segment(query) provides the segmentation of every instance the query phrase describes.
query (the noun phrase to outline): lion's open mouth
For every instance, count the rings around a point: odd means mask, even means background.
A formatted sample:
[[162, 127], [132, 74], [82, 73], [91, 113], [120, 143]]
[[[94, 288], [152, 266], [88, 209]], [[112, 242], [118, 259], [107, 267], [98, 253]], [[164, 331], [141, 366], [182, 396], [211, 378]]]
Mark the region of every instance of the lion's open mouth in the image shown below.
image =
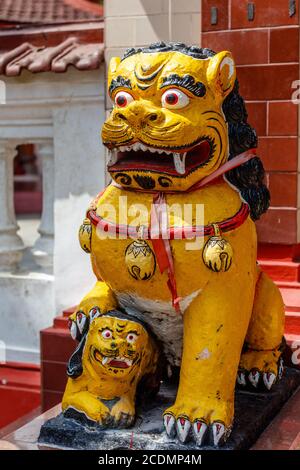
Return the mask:
[[123, 369], [131, 367], [133, 361], [127, 358], [123, 357], [120, 356], [116, 357], [103, 356], [99, 351], [95, 350], [94, 353], [94, 358], [95, 358], [97, 362], [101, 362], [103, 366], [110, 366], [116, 368], [123, 368]]
[[110, 172], [121, 171], [140, 170], [166, 173], [172, 175], [185, 175], [191, 172], [197, 168], [204, 165], [210, 160], [215, 148], [214, 142], [208, 138], [203, 138], [196, 144], [175, 149], [152, 147], [139, 142], [134, 143], [129, 146], [122, 146], [110, 150], [110, 159], [108, 166]]

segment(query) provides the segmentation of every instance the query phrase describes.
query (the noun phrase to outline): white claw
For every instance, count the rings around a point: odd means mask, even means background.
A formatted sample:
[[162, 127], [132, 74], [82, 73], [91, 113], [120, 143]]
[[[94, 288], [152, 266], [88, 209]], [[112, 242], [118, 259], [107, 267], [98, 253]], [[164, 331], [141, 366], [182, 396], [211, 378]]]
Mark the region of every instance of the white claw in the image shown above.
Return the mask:
[[174, 165], [177, 172], [177, 173], [181, 174], [185, 174], [185, 165], [186, 153], [182, 154], [178, 153], [174, 153], [173, 155]]
[[170, 437], [174, 437], [175, 435], [175, 419], [173, 415], [169, 414], [165, 414], [164, 417], [164, 424], [166, 431], [167, 435]]
[[73, 321], [72, 321], [70, 329], [70, 333], [73, 340], [76, 340], [77, 336], [77, 326], [75, 322]]
[[279, 361], [278, 372], [278, 376], [279, 380], [282, 378], [284, 370], [284, 362], [282, 358], [281, 357]]
[[98, 307], [93, 307], [89, 312], [90, 321], [92, 322], [93, 320], [101, 315], [101, 313]]
[[257, 388], [260, 377], [260, 375], [259, 371], [251, 371], [249, 374], [248, 378], [251, 384], [256, 388]]
[[212, 425], [212, 429], [213, 441], [214, 446], [218, 446], [222, 438], [226, 436], [224, 436], [226, 433], [226, 427], [221, 423], [220, 423], [217, 422]]
[[239, 372], [237, 375], [237, 383], [242, 386], [246, 386], [246, 381], [245, 374], [243, 372]]
[[203, 442], [208, 426], [202, 421], [198, 420], [196, 420], [193, 425], [193, 430], [196, 442], [198, 446], [201, 446]]
[[86, 317], [84, 313], [80, 312], [78, 312], [76, 316], [77, 325], [79, 330], [80, 334], [82, 334], [86, 321]]
[[263, 374], [263, 380], [264, 384], [268, 390], [270, 390], [275, 382], [276, 378], [276, 375], [273, 373], [268, 372]]
[[187, 440], [191, 426], [191, 425], [190, 421], [187, 418], [181, 417], [179, 418], [178, 418], [176, 423], [177, 435], [179, 439], [179, 441], [183, 443]]

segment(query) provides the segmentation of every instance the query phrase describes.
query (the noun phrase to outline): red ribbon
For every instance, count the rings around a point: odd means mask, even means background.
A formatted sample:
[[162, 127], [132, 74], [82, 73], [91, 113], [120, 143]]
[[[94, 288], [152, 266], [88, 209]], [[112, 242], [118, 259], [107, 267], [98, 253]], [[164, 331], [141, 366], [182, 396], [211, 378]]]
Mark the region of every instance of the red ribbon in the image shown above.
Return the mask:
[[169, 238], [163, 238], [163, 233], [164, 227], [162, 227], [162, 223], [166, 218], [167, 211], [166, 210], [166, 201], [165, 196], [162, 192], [153, 197], [153, 203], [151, 209], [150, 221], [151, 233], [155, 236], [151, 238], [152, 244], [156, 257], [156, 258], [161, 274], [167, 270], [168, 276], [168, 280], [167, 284], [172, 296], [172, 304], [177, 313], [181, 313], [179, 303], [181, 299], [178, 295], [175, 275], [174, 264]]

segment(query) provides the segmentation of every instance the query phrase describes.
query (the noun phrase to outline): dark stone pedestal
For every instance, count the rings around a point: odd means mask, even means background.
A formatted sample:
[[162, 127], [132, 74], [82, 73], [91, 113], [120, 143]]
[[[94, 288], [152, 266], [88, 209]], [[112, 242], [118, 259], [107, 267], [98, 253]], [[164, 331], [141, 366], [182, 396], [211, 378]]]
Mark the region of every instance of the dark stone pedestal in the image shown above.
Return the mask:
[[[106, 430], [100, 427], [90, 427], [71, 418], [66, 418], [61, 414], [45, 423], [42, 427], [39, 438], [39, 443], [54, 447], [93, 450], [134, 449], [151, 450], [200, 450], [194, 443], [181, 444], [176, 440], [169, 439], [164, 432], [162, 421], [162, 412], [174, 402], [176, 387], [167, 384], [163, 386], [155, 400], [140, 405], [137, 410], [137, 419], [134, 427], [127, 429], [114, 429]], [[235, 405], [235, 420], [232, 433], [226, 444], [221, 449], [230, 450], [249, 449], [255, 442], [259, 436], [300, 384], [300, 371], [293, 369], [287, 369], [285, 375], [279, 384], [277, 384], [272, 392], [264, 393], [255, 393], [251, 391], [237, 391]], [[202, 447], [202, 449], [214, 449], [210, 447]]]

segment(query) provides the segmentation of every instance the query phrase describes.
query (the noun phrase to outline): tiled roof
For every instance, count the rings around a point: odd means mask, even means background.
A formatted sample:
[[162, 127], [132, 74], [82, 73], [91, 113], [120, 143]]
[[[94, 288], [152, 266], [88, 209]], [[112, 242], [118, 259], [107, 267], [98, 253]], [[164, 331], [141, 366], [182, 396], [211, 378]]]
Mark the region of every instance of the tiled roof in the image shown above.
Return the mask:
[[103, 15], [103, 10], [102, 6], [90, 2], [86, 0], [0, 0], [0, 22], [26, 24], [46, 24], [69, 23], [81, 21], [88, 21], [101, 19]]
[[79, 70], [90, 70], [99, 68], [104, 58], [104, 45], [100, 43], [80, 44], [76, 38], [70, 38], [55, 47], [40, 47], [34, 46], [28, 43], [24, 43], [16, 48], [4, 53], [0, 54], [0, 75], [11, 76], [17, 76], [21, 74], [22, 70], [27, 70], [34, 73], [50, 71], [58, 73], [65, 72], [70, 64]]

